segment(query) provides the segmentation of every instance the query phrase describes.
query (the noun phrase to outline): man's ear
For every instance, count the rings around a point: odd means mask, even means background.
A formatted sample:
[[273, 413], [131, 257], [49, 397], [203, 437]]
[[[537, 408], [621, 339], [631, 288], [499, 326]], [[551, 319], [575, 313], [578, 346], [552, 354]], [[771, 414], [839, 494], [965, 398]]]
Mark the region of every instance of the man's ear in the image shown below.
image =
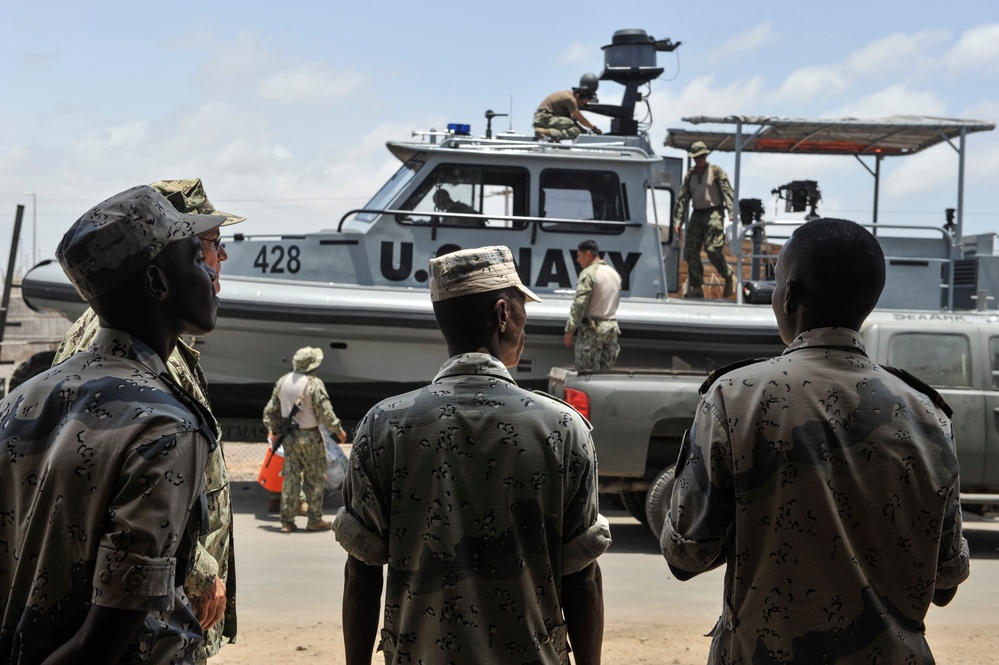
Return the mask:
[[494, 305], [494, 315], [496, 318], [497, 331], [501, 333], [505, 331], [508, 325], [510, 312], [509, 311], [509, 304], [506, 298], [499, 298]]
[[142, 284], [147, 293], [156, 301], [161, 302], [166, 299], [169, 292], [169, 279], [167, 275], [160, 266], [153, 264], [149, 264], [141, 270], [140, 277], [142, 280]]
[[783, 311], [789, 314], [795, 314], [800, 305], [800, 295], [801, 287], [799, 283], [791, 280], [786, 280], [786, 286], [783, 295], [783, 301], [781, 304]]

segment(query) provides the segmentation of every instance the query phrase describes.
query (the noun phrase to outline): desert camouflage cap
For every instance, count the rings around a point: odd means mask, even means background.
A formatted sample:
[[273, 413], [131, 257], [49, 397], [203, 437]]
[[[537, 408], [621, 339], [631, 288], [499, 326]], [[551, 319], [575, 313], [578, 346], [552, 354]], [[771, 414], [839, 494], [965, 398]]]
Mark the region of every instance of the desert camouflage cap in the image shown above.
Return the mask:
[[694, 158], [700, 156], [709, 154], [710, 152], [706, 145], [703, 141], [698, 141], [693, 143], [690, 147], [688, 154], [690, 158]]
[[314, 347], [304, 347], [295, 352], [293, 359], [293, 370], [297, 372], [309, 372], [319, 367], [323, 359], [323, 353], [321, 349]]
[[529, 301], [540, 302], [542, 301], [522, 283], [516, 269], [511, 252], [507, 246], [488, 246], [479, 248], [456, 251], [430, 260], [431, 278], [430, 282], [431, 300], [435, 302], [457, 297], [512, 287], [518, 288]]
[[129, 189], [110, 198], [94, 207], [75, 222], [62, 238], [56, 250], [57, 259], [82, 298], [89, 301], [118, 286], [143, 268], [171, 242], [194, 236], [218, 226], [224, 221], [224, 217], [215, 215], [193, 215], [179, 212], [154, 187], [143, 185]]
[[245, 221], [244, 217], [217, 210], [208, 199], [200, 178], [184, 179], [160, 180], [150, 184], [167, 198], [176, 209], [191, 214], [200, 214], [223, 215], [225, 219], [221, 226], [230, 225]]

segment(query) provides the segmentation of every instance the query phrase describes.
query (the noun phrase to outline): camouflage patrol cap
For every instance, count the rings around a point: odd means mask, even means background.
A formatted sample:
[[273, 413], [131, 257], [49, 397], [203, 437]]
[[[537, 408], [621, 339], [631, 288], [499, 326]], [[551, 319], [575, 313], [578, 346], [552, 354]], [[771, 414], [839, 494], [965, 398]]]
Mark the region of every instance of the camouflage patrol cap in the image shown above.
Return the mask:
[[176, 209], [190, 214], [215, 215], [221, 215], [225, 217], [222, 226], [230, 225], [245, 221], [244, 217], [217, 210], [208, 199], [200, 177], [192, 179], [159, 180], [150, 185], [159, 191]]
[[512, 287], [519, 289], [528, 301], [541, 302], [541, 300], [522, 283], [516, 269], [511, 252], [507, 246], [488, 246], [479, 248], [456, 251], [430, 260], [431, 279], [430, 283], [431, 301], [436, 302], [457, 297]]
[[94, 207], [75, 222], [65, 234], [56, 249], [56, 258], [82, 298], [89, 301], [109, 291], [127, 280], [148, 264], [170, 243], [197, 235], [220, 225], [226, 219], [218, 215], [193, 215], [179, 212], [158, 192], [151, 186], [141, 185], [119, 193]]
[[709, 154], [710, 152], [706, 145], [703, 141], [697, 141], [692, 144], [688, 150], [688, 154], [690, 158], [696, 158], [696, 157]]
[[311, 371], [319, 367], [323, 360], [323, 353], [321, 349], [314, 347], [304, 347], [295, 352], [293, 359], [293, 370], [302, 373]]

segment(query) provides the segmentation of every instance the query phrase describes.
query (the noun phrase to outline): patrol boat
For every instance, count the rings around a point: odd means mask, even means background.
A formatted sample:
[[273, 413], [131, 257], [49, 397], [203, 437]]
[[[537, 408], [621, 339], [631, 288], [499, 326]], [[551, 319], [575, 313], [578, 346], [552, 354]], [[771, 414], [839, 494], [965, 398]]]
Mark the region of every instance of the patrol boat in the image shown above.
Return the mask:
[[[434, 318], [429, 295], [428, 259], [461, 248], [502, 244], [512, 249], [521, 279], [544, 300], [528, 306], [527, 341], [520, 365], [510, 370], [515, 380], [527, 388], [545, 388], [550, 367], [572, 364], [573, 354], [562, 341], [577, 274], [576, 247], [583, 239], [596, 239], [606, 260], [622, 275], [622, 299], [617, 315], [622, 334], [618, 366], [707, 370], [748, 356], [776, 354], [783, 348], [770, 307], [762, 294], [767, 276], [758, 237], [763, 224], [751, 200], [740, 214], [745, 224], [732, 229], [732, 245], [744, 283], [735, 301], [670, 299], [680, 284], [680, 245], [671, 228], [672, 209], [682, 176], [682, 159], [658, 155], [635, 115], [636, 104], [646, 101], [639, 88], [661, 76], [656, 53], [677, 48], [670, 40], [656, 40], [641, 30], [620, 30], [604, 48], [604, 69], [599, 79], [625, 86], [620, 105], [590, 104], [586, 110], [611, 117], [611, 131], [604, 135], [581, 135], [571, 143], [540, 142], [532, 135], [491, 132], [494, 113], [488, 110], [485, 136], [474, 137], [467, 125], [456, 124], [441, 132], [420, 132], [418, 140], [387, 142], [387, 147], [403, 164], [364, 207], [344, 213], [335, 229], [300, 235], [249, 236], [237, 233], [224, 244], [228, 253], [217, 327], [212, 334], [195, 340], [210, 384], [213, 407], [222, 417], [258, 419], [275, 379], [286, 372], [295, 349], [308, 345], [325, 349], [325, 360], [319, 371], [342, 418], [355, 420], [379, 399], [426, 384], [448, 355]], [[54, 309], [73, 319], [85, 309], [56, 263], [38, 265], [23, 278], [23, 295], [33, 309]], [[976, 121], [913, 121], [888, 132], [877, 122], [853, 134], [871, 137], [867, 148], [878, 151], [877, 131], [890, 136], [918, 135], [921, 149], [935, 142], [967, 132], [992, 128]], [[939, 282], [940, 266], [953, 260], [954, 235], [944, 229], [920, 275], [932, 273]], [[722, 134], [695, 133], [714, 150], [752, 151], [754, 141]], [[923, 250], [899, 242], [891, 249], [901, 269], [913, 267], [912, 255]], [[671, 130], [666, 144], [684, 149], [696, 138], [682, 130]], [[883, 306], [912, 306], [910, 294], [903, 291], [882, 301]], [[799, 146], [842, 144], [834, 133]], [[927, 299], [924, 309], [938, 309], [942, 301], [938, 292]], [[844, 132], [846, 121], [821, 121]], [[596, 87], [596, 77], [587, 73], [582, 83]], [[769, 124], [754, 137], [766, 138]]]

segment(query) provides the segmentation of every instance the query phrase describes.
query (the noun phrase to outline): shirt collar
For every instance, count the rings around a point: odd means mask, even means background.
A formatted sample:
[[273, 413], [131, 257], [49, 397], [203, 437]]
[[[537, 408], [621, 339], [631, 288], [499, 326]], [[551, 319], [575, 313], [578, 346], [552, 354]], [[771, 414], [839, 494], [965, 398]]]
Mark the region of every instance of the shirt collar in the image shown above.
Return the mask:
[[789, 345], [782, 355], [804, 348], [815, 347], [835, 347], [847, 350], [855, 350], [866, 354], [866, 350], [862, 339], [859, 333], [847, 328], [833, 327], [811, 329], [802, 333]]
[[497, 358], [485, 353], [466, 353], [454, 356], [448, 359], [434, 378], [434, 383], [446, 377], [465, 375], [486, 375], [501, 379], [512, 383], [516, 383], [505, 366]]
[[94, 339], [90, 348], [111, 356], [124, 358], [135, 361], [146, 366], [154, 373], [158, 375], [167, 373], [167, 369], [162, 359], [144, 342], [123, 331], [109, 328], [101, 327]]

